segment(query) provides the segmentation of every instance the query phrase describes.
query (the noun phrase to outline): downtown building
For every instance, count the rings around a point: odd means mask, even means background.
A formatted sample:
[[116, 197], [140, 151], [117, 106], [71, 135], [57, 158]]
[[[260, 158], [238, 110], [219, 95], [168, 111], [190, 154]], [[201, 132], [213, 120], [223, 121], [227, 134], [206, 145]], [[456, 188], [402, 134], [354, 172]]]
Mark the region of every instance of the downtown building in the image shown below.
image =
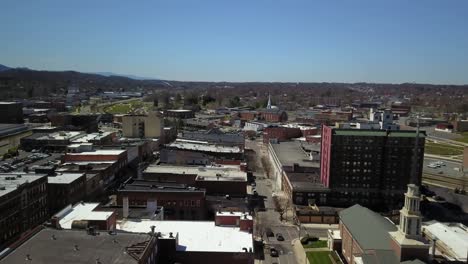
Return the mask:
[[[415, 131], [358, 130], [348, 129], [337, 129], [323, 126], [322, 131], [321, 160], [321, 182], [327, 190], [325, 205], [340, 207], [348, 207], [358, 203], [364, 206], [380, 211], [400, 208], [403, 204], [403, 195], [410, 180], [412, 167], [415, 166], [416, 184], [420, 186], [422, 173], [425, 138], [425, 132], [420, 131], [418, 139]], [[415, 162], [413, 155], [417, 139], [417, 157]]]

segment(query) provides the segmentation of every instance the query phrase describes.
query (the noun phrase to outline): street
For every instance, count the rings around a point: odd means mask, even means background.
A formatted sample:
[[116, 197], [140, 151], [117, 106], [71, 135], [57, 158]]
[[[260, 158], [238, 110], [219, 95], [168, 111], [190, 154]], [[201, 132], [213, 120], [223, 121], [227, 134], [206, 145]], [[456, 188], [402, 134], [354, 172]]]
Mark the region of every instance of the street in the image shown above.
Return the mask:
[[[280, 214], [276, 211], [274, 202], [272, 197], [273, 189], [273, 180], [266, 177], [260, 161], [262, 156], [266, 154], [266, 150], [263, 144], [260, 140], [251, 141], [246, 139], [246, 148], [253, 150], [255, 153], [255, 170], [252, 172], [256, 180], [256, 189], [259, 195], [264, 198], [265, 211], [258, 211], [255, 220], [254, 234], [262, 238], [265, 243], [264, 254], [264, 259], [257, 260], [257, 263], [297, 263], [299, 262], [306, 263], [304, 250], [299, 242], [294, 245], [293, 242], [306, 234], [322, 238], [326, 238], [328, 229], [333, 228], [337, 229], [337, 225], [310, 224], [306, 224], [299, 226], [295, 225], [291, 222], [285, 221], [280, 221]], [[278, 252], [280, 256], [276, 257], [270, 256], [270, 248], [275, 248]], [[269, 238], [266, 234], [267, 229], [271, 229], [275, 236]], [[284, 237], [284, 241], [277, 241], [276, 234], [280, 234]]]

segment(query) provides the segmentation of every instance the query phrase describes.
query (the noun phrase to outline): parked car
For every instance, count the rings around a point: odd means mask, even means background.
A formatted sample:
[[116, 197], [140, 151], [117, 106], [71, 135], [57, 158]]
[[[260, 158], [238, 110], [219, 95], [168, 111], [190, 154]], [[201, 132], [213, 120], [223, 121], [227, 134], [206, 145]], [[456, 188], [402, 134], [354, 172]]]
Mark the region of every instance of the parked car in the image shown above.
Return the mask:
[[284, 241], [285, 240], [281, 233], [277, 233], [276, 235], [276, 239], [279, 241]]
[[271, 248], [270, 251], [270, 256], [273, 257], [279, 257], [279, 253], [278, 252], [275, 248]]
[[273, 231], [269, 228], [267, 228], [265, 234], [266, 232], [267, 237], [274, 237], [274, 235]]

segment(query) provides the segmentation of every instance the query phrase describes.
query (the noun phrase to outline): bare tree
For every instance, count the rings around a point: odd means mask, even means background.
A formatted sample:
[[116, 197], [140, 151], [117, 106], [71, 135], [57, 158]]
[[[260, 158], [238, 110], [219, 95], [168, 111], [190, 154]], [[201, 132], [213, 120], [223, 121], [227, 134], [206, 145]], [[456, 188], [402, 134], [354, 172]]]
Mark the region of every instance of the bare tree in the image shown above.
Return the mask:
[[271, 170], [272, 172], [272, 167], [270, 162], [266, 156], [262, 156], [261, 161], [263, 169], [264, 170], [267, 177], [270, 178]]

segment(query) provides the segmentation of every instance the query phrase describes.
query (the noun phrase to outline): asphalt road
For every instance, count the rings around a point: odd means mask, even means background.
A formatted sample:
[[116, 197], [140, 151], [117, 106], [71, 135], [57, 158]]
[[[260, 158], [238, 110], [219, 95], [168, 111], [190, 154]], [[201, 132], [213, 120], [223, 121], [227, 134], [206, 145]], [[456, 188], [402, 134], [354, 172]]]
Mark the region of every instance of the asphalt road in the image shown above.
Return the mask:
[[[462, 167], [462, 166], [461, 162], [450, 161], [432, 158], [425, 158], [424, 161], [423, 173], [433, 174], [437, 174], [441, 176], [452, 177], [458, 178], [463, 176]], [[437, 162], [438, 161], [442, 161], [445, 165], [438, 168], [430, 168], [427, 166], [431, 163]]]

